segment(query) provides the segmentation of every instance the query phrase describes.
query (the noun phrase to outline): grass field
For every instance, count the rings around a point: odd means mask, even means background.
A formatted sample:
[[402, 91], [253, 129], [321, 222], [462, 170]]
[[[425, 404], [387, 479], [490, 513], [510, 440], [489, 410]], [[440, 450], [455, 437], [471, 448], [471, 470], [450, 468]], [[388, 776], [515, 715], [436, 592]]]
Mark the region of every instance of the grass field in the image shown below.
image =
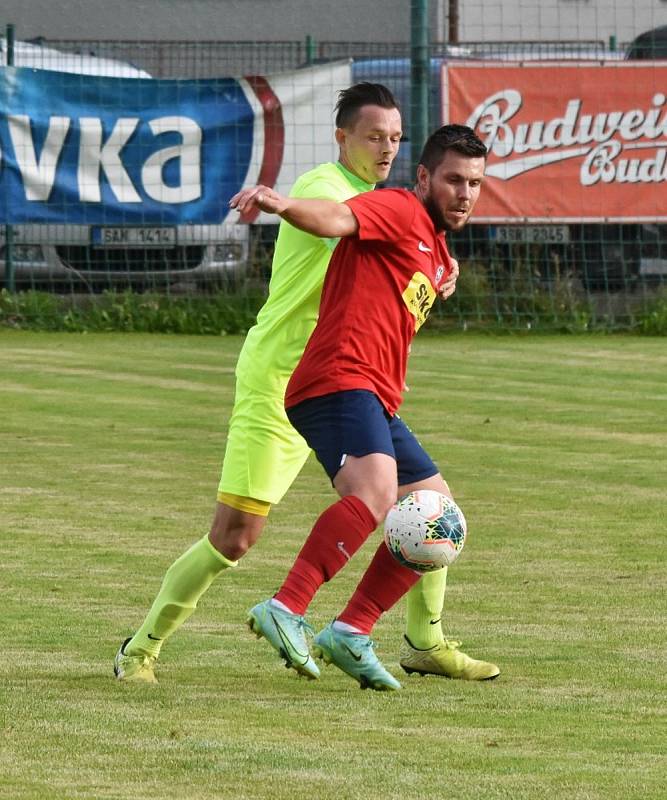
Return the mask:
[[[382, 618], [374, 633], [380, 657], [405, 686], [400, 694], [361, 692], [349, 678], [330, 667], [317, 684], [300, 680], [244, 628], [245, 610], [276, 589], [318, 511], [334, 498], [318, 465], [311, 461], [284, 502], [274, 510], [263, 539], [233, 574], [227, 573], [210, 589], [193, 618], [164, 648], [156, 688], [118, 684], [112, 677], [112, 660], [119, 643], [140, 622], [169, 563], [209, 527], [231, 401], [239, 338], [0, 332], [0, 505], [1, 509], [0, 798], [73, 798], [291, 800], [506, 799], [647, 800], [664, 797], [667, 784], [665, 542], [667, 468], [667, 349], [663, 338], [421, 336], [413, 348], [404, 416], [437, 461], [467, 515], [471, 532], [466, 550], [450, 573], [446, 610], [447, 630], [470, 653], [496, 661], [503, 671], [499, 680], [481, 685], [403, 675], [397, 665], [403, 606]], [[350, 566], [317, 596], [309, 616], [316, 629], [331, 619], [351, 592], [377, 541], [378, 532]]]

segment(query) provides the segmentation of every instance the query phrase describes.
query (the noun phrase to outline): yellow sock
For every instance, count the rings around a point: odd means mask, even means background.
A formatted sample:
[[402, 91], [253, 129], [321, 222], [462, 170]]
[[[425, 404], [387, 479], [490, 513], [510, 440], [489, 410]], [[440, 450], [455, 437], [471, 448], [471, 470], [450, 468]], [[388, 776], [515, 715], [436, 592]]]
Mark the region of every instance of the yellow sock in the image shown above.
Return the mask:
[[237, 562], [230, 561], [213, 547], [207, 535], [197, 542], [174, 562], [165, 574], [161, 587], [146, 618], [124, 650], [129, 655], [144, 653], [157, 658], [164, 641], [168, 638], [185, 622], [194, 611], [200, 598], [223, 568], [236, 567]]
[[447, 575], [447, 567], [434, 572], [425, 573], [422, 577], [410, 590], [407, 595], [407, 609], [406, 634], [413, 646], [420, 649], [427, 649], [443, 641], [441, 622]]

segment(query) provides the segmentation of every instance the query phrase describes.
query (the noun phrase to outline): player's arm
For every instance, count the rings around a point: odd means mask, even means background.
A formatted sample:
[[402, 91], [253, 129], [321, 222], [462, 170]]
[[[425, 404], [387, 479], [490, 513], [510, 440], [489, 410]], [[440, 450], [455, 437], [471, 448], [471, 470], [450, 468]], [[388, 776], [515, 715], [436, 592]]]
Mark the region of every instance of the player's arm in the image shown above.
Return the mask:
[[294, 226], [318, 237], [337, 238], [356, 234], [359, 226], [356, 218], [350, 208], [345, 204], [330, 200], [286, 197], [267, 187], [261, 185], [243, 190], [232, 197], [229, 205], [242, 213], [255, 206], [267, 213], [276, 214]]

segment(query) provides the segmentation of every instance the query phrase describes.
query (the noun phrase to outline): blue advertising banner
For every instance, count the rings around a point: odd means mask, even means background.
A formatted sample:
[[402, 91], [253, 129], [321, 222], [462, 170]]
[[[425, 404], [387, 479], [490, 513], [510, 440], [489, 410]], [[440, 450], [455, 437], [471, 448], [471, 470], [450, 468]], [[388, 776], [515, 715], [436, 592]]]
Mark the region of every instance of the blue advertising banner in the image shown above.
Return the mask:
[[255, 112], [240, 81], [230, 78], [199, 80], [157, 80], [142, 78], [110, 78], [24, 68], [0, 67], [0, 223], [17, 224], [29, 222], [126, 225], [147, 224], [220, 223], [228, 213], [228, 200], [244, 185], [253, 152]]

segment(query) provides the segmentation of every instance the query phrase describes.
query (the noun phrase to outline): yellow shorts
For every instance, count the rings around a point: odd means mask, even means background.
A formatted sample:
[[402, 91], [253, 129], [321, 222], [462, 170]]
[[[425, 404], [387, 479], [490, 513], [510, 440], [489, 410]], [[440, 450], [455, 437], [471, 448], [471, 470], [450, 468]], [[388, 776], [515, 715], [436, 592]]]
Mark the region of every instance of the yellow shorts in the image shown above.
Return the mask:
[[307, 460], [310, 450], [305, 441], [290, 424], [285, 413], [282, 396], [261, 393], [237, 379], [235, 401], [230, 421], [224, 458], [218, 492], [236, 495], [275, 504], [281, 500], [296, 478]]

